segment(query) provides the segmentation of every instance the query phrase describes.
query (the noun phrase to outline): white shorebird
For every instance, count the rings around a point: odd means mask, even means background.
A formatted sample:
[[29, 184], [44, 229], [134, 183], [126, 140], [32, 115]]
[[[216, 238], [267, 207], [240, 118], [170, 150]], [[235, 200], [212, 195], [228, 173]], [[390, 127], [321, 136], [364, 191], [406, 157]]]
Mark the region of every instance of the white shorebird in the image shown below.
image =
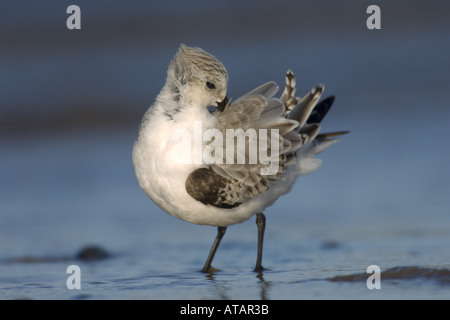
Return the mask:
[[[287, 71], [285, 89], [280, 99], [273, 97], [279, 87], [273, 82], [266, 83], [231, 103], [226, 96], [228, 81], [227, 71], [219, 60], [201, 49], [181, 45], [168, 68], [166, 83], [153, 104], [143, 117], [133, 151], [133, 162], [137, 179], [142, 189], [159, 207], [174, 217], [196, 224], [218, 226], [218, 233], [202, 271], [209, 273], [215, 270], [211, 264], [217, 248], [228, 226], [243, 222], [255, 214], [258, 231], [257, 259], [254, 271], [262, 272], [262, 250], [265, 225], [264, 209], [270, 205], [280, 196], [288, 192], [297, 177], [311, 172], [320, 166], [320, 161], [314, 156], [338, 140], [337, 136], [347, 131], [319, 134], [320, 123], [334, 101], [334, 96], [317, 103], [325, 88], [321, 84], [301, 98], [295, 96], [295, 80], [292, 71]], [[235, 160], [240, 156], [244, 156], [245, 162], [216, 161], [212, 162], [194, 158], [192, 154], [198, 152], [195, 148], [200, 146], [201, 151], [216, 142], [217, 135], [200, 143], [188, 144], [188, 148], [181, 148], [175, 132], [183, 132], [193, 136], [205, 137], [206, 132], [212, 129], [225, 134], [231, 129], [248, 132], [252, 130], [266, 139], [256, 141], [251, 135], [244, 136], [244, 149], [234, 147], [223, 150], [223, 156], [214, 148], [219, 158]], [[270, 150], [273, 161], [250, 161], [249, 149], [256, 145], [265, 149], [266, 155]], [[278, 149], [266, 143], [273, 137], [278, 144]], [[276, 171], [263, 171], [275, 163]], [[210, 106], [217, 106], [216, 111], [210, 112]]]

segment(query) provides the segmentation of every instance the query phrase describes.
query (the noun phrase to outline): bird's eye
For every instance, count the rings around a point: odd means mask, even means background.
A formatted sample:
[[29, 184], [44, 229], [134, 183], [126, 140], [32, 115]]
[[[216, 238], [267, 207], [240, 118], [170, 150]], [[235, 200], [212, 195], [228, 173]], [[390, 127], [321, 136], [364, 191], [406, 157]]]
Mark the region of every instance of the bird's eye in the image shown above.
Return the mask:
[[208, 81], [207, 80], [206, 85], [209, 89], [215, 89], [216, 87], [214, 83]]

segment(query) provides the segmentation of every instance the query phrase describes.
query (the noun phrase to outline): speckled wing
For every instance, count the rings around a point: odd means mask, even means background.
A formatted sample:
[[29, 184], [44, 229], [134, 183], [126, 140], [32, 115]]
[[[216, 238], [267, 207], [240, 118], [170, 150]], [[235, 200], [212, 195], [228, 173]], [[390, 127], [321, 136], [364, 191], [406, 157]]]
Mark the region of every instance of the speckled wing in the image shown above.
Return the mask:
[[[280, 99], [273, 98], [278, 88], [274, 82], [267, 83], [253, 90], [220, 111], [214, 113], [217, 119], [217, 128], [221, 133], [225, 142], [231, 132], [240, 132], [244, 138], [239, 142], [239, 138], [233, 136], [234, 143], [231, 148], [224, 142], [221, 161], [215, 161], [205, 168], [197, 169], [190, 174], [186, 182], [186, 190], [194, 198], [203, 203], [223, 208], [233, 208], [266, 191], [279, 179], [288, 166], [294, 163], [297, 158], [305, 159], [305, 165], [299, 167], [299, 174], [307, 173], [308, 160], [338, 140], [334, 137], [348, 132], [344, 131], [318, 135], [321, 121], [332, 105], [335, 97], [330, 97], [318, 103], [324, 89], [321, 85], [313, 89], [302, 98], [294, 97], [295, 91], [295, 80], [293, 74], [290, 69], [286, 75], [286, 87]], [[258, 157], [256, 162], [252, 155], [256, 145]], [[264, 161], [260, 155], [270, 156], [271, 161]], [[272, 141], [278, 141], [278, 148], [272, 148]], [[274, 165], [276, 165], [276, 171], [267, 170]]]
[[[285, 107], [281, 101], [273, 97], [278, 88], [275, 83], [270, 82], [255, 89], [226, 107], [223, 112], [216, 112], [217, 128], [222, 134], [223, 140], [223, 159], [212, 164], [207, 168], [198, 169], [191, 173], [186, 182], [186, 191], [196, 199], [206, 204], [228, 208], [234, 207], [259, 194], [269, 189], [272, 182], [278, 179], [284, 170], [288, 160], [299, 146], [300, 134], [293, 131], [299, 126], [297, 121], [283, 117]], [[278, 140], [278, 154], [272, 153], [272, 138]], [[268, 157], [276, 155], [263, 163], [259, 158], [260, 153]], [[234, 134], [232, 147], [226, 143], [232, 133]], [[271, 166], [276, 166], [275, 170], [267, 170]], [[255, 162], [255, 149], [257, 157]]]

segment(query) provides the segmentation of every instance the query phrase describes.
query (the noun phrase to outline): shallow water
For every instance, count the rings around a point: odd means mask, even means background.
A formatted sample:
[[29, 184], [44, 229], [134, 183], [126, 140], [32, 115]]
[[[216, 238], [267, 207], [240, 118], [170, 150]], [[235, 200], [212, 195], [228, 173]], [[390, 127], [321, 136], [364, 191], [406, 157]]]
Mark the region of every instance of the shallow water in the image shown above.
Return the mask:
[[[409, 273], [411, 269], [404, 269], [398, 277], [381, 278], [381, 290], [368, 290], [365, 280], [330, 281], [333, 277], [365, 273], [369, 265], [377, 265], [384, 271], [392, 267], [405, 266], [450, 270], [449, 255], [450, 238], [449, 219], [444, 208], [424, 211], [425, 199], [412, 198], [407, 182], [402, 192], [394, 194], [398, 206], [386, 204], [367, 205], [368, 197], [356, 196], [365, 182], [356, 183], [335, 177], [338, 168], [347, 173], [356, 169], [343, 165], [349, 138], [322, 154], [325, 164], [319, 171], [298, 181], [291, 193], [266, 210], [267, 222], [263, 264], [267, 269], [260, 278], [252, 270], [256, 256], [256, 226], [253, 220], [228, 228], [213, 265], [222, 270], [210, 276], [199, 273], [215, 235], [215, 228], [193, 225], [172, 218], [155, 206], [138, 187], [133, 174], [129, 154], [135, 133], [134, 129], [67, 132], [63, 139], [59, 135], [19, 138], [1, 143], [9, 156], [3, 159], [2, 181], [10, 181], [9, 188], [2, 191], [0, 258], [1, 297], [5, 299], [330, 299], [449, 299], [450, 295], [448, 275], [434, 278]], [[76, 255], [83, 247], [92, 244], [100, 246], [111, 254], [110, 258], [97, 261], [76, 260]], [[73, 263], [81, 267], [81, 290], [68, 290], [66, 268]], [[356, 168], [369, 179], [375, 179], [379, 174], [376, 169], [371, 175], [362, 168]], [[401, 210], [403, 202], [411, 202], [406, 210]], [[392, 193], [399, 187], [389, 181]], [[343, 183], [345, 190], [333, 191]], [[373, 168], [378, 159], [368, 163]]]
[[[166, 36], [157, 35], [153, 24], [163, 23], [146, 18], [147, 7], [122, 11], [119, 2], [112, 2], [106, 11], [79, 1], [85, 15], [83, 33], [75, 35], [55, 27], [57, 7], [36, 8], [31, 20], [42, 14], [47, 15], [40, 26], [35, 19], [37, 34], [9, 19], [3, 19], [2, 38], [8, 45], [1, 55], [0, 156], [0, 299], [449, 299], [450, 243], [450, 182], [448, 136], [450, 136], [449, 43], [443, 40], [448, 29], [448, 19], [439, 19], [447, 9], [445, 3], [424, 7], [419, 1], [407, 6], [382, 4], [384, 27], [379, 33], [367, 33], [357, 0], [349, 10], [340, 10], [342, 21], [324, 5], [320, 27], [314, 24], [317, 6], [305, 1], [312, 15], [298, 26], [282, 19], [266, 30], [256, 14], [247, 16], [253, 24], [240, 34], [222, 26], [219, 31], [220, 41], [197, 24], [179, 34], [168, 28]], [[203, 46], [226, 64], [230, 75], [230, 96], [235, 98], [265, 81], [274, 80], [281, 84], [286, 68], [293, 67], [301, 95], [318, 83], [326, 83], [326, 93], [337, 95], [335, 105], [323, 122], [324, 131], [349, 130], [353, 132], [319, 156], [324, 163], [319, 170], [298, 180], [291, 192], [266, 210], [267, 224], [264, 247], [263, 265], [267, 268], [261, 277], [252, 271], [256, 257], [256, 227], [254, 219], [228, 228], [212, 265], [221, 270], [211, 276], [199, 273], [216, 234], [215, 228], [195, 225], [174, 219], [160, 210], [139, 188], [132, 169], [131, 152], [140, 118], [163, 83], [165, 69], [179, 42]], [[110, 253], [107, 259], [88, 261], [75, 258], [81, 249], [92, 244]], [[81, 290], [69, 290], [66, 285], [68, 265], [77, 264], [81, 270]], [[375, 264], [381, 268], [381, 289], [368, 290], [366, 268]], [[125, 31], [117, 26], [110, 31], [100, 21], [117, 17]], [[150, 12], [148, 16], [168, 15], [164, 8]], [[174, 12], [181, 19], [185, 10], [196, 11], [195, 6]], [[10, 5], [10, 10], [23, 12], [22, 4]], [[271, 10], [258, 7], [257, 13], [270, 15]], [[230, 21], [237, 16], [231, 10], [226, 11]], [[252, 2], [241, 2], [243, 12]], [[4, 33], [7, 27], [16, 32]]]

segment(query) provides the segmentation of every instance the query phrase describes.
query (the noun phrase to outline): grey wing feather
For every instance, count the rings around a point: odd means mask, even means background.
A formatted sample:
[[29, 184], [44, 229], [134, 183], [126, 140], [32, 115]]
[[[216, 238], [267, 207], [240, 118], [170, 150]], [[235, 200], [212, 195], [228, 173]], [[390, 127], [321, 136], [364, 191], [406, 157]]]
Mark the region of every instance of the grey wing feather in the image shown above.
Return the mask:
[[[234, 145], [230, 148], [224, 144], [223, 155], [223, 163], [213, 163], [207, 168], [198, 169], [191, 173], [186, 182], [186, 190], [194, 198], [203, 203], [223, 208], [233, 208], [253, 197], [268, 190], [271, 184], [277, 181], [288, 165], [294, 163], [296, 158], [312, 159], [316, 155], [338, 140], [336, 136], [347, 133], [347, 131], [334, 132], [326, 134], [319, 134], [320, 128], [320, 122], [333, 103], [335, 97], [331, 97], [317, 105], [324, 89], [322, 85], [317, 86], [302, 98], [294, 97], [295, 91], [295, 81], [293, 73], [289, 70], [286, 75], [286, 87], [280, 99], [273, 98], [279, 87], [273, 82], [269, 82], [253, 90], [229, 105], [221, 112], [213, 113], [217, 120], [217, 128], [226, 139], [229, 128], [235, 133], [239, 132], [243, 135], [233, 137]], [[271, 138], [278, 139], [279, 153], [271, 159], [276, 159], [277, 170], [268, 174], [262, 174], [271, 164], [260, 160], [252, 162], [251, 148], [258, 144], [258, 157], [262, 154], [269, 156], [274, 156]], [[300, 174], [309, 172], [308, 161], [299, 166]], [[247, 134], [254, 129], [258, 135]], [[239, 141], [239, 137], [243, 138], [240, 146], [236, 146]]]
[[243, 97], [248, 96], [257, 95], [261, 95], [268, 99], [274, 96], [274, 94], [278, 91], [278, 87], [276, 83], [272, 81], [267, 83], [266, 83], [254, 89], [243, 96]]
[[[293, 146], [300, 147], [300, 144], [292, 143], [301, 141], [301, 134], [295, 131], [298, 126], [298, 122], [294, 120], [285, 118], [283, 114], [285, 107], [281, 101], [273, 97], [278, 88], [275, 83], [271, 82], [257, 88], [228, 106], [223, 112], [215, 114], [217, 121], [217, 129], [223, 133], [223, 137], [226, 137], [227, 129], [233, 129], [236, 133], [240, 128], [244, 134], [250, 129], [257, 133], [257, 141], [244, 137], [244, 145], [231, 148], [225, 148], [223, 164], [212, 163], [211, 169], [219, 176], [233, 182], [230, 187], [239, 190], [239, 201], [244, 201], [265, 191], [270, 187], [270, 183], [278, 179], [285, 166], [288, 159], [287, 154], [295, 152], [292, 148]], [[273, 154], [272, 145], [272, 138], [278, 139], [279, 153], [275, 159], [278, 167], [273, 171], [266, 171], [272, 163], [257, 161], [252, 163], [249, 150], [258, 142], [258, 157], [261, 153], [269, 157]], [[244, 156], [244, 163], [238, 163], [238, 155]], [[234, 163], [226, 162], [227, 153]]]

